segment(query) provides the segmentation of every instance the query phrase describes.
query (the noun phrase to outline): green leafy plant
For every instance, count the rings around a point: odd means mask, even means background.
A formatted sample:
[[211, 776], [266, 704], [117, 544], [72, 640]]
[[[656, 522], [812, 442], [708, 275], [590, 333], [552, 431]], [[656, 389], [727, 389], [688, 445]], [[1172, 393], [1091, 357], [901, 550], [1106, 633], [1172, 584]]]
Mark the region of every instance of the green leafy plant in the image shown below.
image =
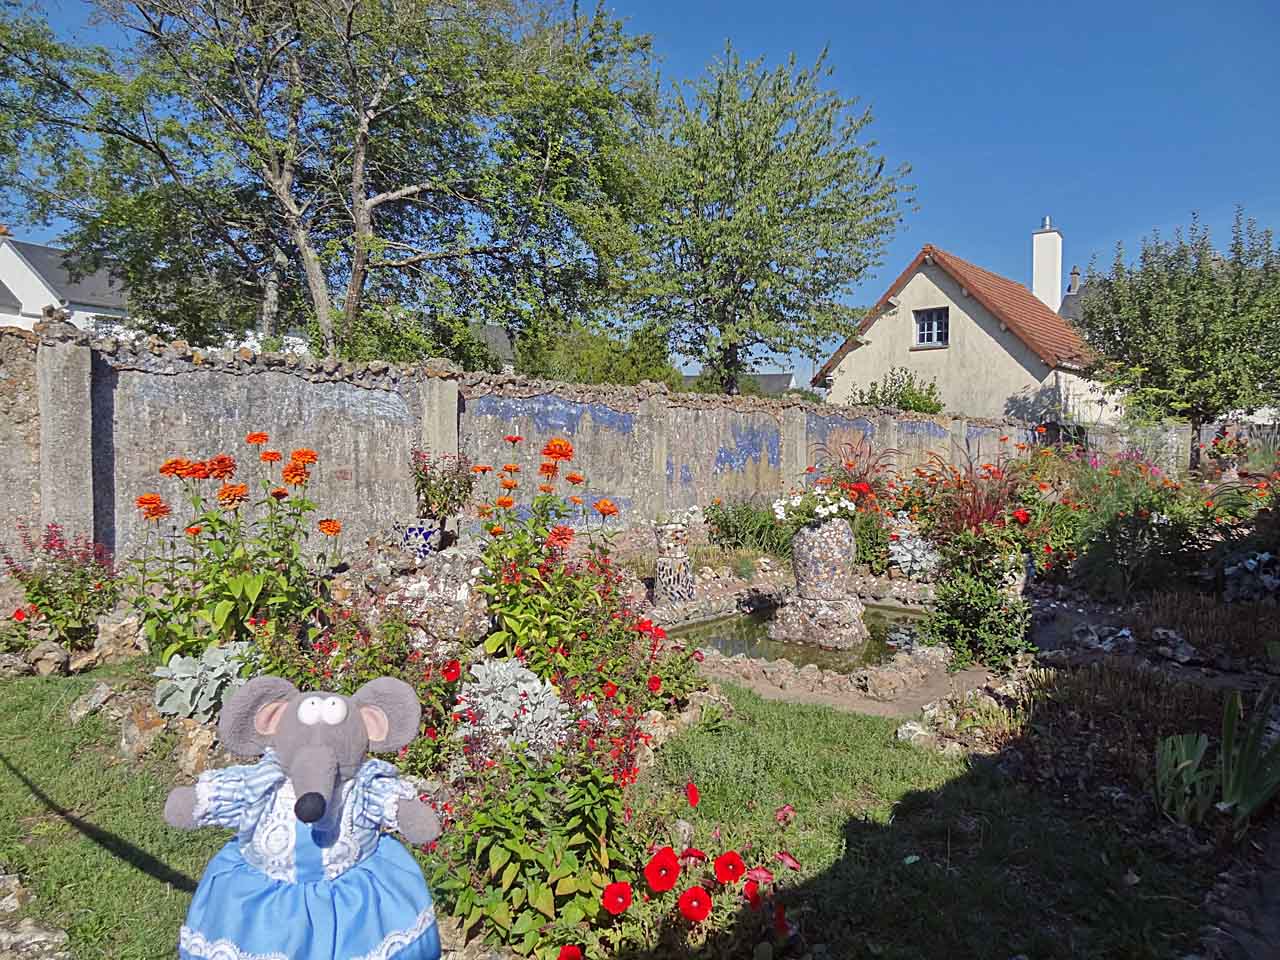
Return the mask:
[[708, 527], [709, 540], [713, 545], [730, 550], [740, 548], [758, 550], [782, 558], [790, 557], [794, 528], [779, 523], [769, 507], [751, 500], [743, 500], [727, 502], [718, 499], [704, 509], [704, 517]]
[[[341, 521], [321, 519], [315, 527], [335, 544], [330, 555], [323, 551], [313, 559], [304, 554], [303, 545], [311, 534], [310, 517], [318, 508], [306, 495], [315, 452], [300, 448], [276, 476], [274, 466], [284, 458], [276, 451], [264, 451], [258, 456], [265, 468], [258, 480], [259, 496], [251, 503], [248, 482], [233, 483], [239, 465], [228, 453], [202, 461], [171, 458], [160, 467], [160, 475], [178, 480], [190, 509], [190, 519], [179, 528], [170, 524], [171, 508], [161, 495], [149, 492], [136, 499], [147, 525], [147, 538], [128, 580], [147, 637], [166, 661], [175, 654], [195, 655], [211, 644], [252, 640], [264, 624], [271, 632], [292, 631], [314, 636], [320, 631], [314, 616], [322, 601], [320, 574], [323, 567], [334, 562]], [[267, 434], [248, 434], [253, 447], [266, 444]], [[208, 481], [222, 481], [215, 491]]]
[[873, 382], [862, 388], [854, 388], [847, 401], [850, 405], [883, 407], [906, 411], [937, 415], [943, 411], [943, 404], [935, 379], [928, 380], [905, 367], [899, 367], [888, 370], [878, 382]]
[[414, 449], [411, 454], [411, 466], [419, 516], [443, 522], [446, 518], [460, 514], [471, 502], [477, 475], [472, 469], [471, 461], [463, 454], [434, 454], [427, 450]]
[[232, 643], [224, 646], [207, 648], [197, 657], [174, 656], [167, 665], [157, 668], [152, 675], [159, 678], [155, 691], [155, 705], [162, 714], [180, 717], [189, 717], [205, 723], [215, 716], [225, 699], [244, 681], [248, 668], [247, 656], [251, 645], [247, 643]]
[[980, 576], [970, 572], [954, 572], [939, 583], [935, 596], [935, 607], [920, 624], [920, 636], [924, 643], [947, 645], [952, 651], [951, 669], [959, 669], [978, 662], [991, 667], [1007, 667], [1015, 655], [1031, 648], [1028, 638], [1031, 616], [1030, 606], [1024, 598], [1012, 596], [1002, 584], [989, 576]]
[[1157, 742], [1156, 756], [1155, 797], [1160, 811], [1180, 823], [1196, 826], [1202, 824], [1213, 805], [1220, 781], [1218, 771], [1204, 764], [1209, 739], [1203, 734], [1181, 734], [1162, 738]]
[[1280, 691], [1280, 684], [1273, 683], [1259, 696], [1246, 721], [1239, 692], [1234, 690], [1226, 702], [1223, 718], [1220, 769], [1222, 799], [1219, 809], [1232, 815], [1237, 836], [1244, 834], [1250, 822], [1280, 791], [1280, 741], [1264, 746], [1272, 708]]
[[48, 625], [53, 638], [72, 649], [92, 647], [96, 634], [96, 619], [112, 610], [117, 600], [118, 586], [109, 550], [80, 535], [68, 540], [59, 524], [50, 522], [37, 542], [25, 521], [20, 518], [16, 524], [23, 555], [15, 558], [6, 550], [3, 555], [4, 566], [9, 575], [22, 586], [29, 609], [21, 618], [13, 617], [14, 647], [26, 640], [30, 624], [36, 621]]

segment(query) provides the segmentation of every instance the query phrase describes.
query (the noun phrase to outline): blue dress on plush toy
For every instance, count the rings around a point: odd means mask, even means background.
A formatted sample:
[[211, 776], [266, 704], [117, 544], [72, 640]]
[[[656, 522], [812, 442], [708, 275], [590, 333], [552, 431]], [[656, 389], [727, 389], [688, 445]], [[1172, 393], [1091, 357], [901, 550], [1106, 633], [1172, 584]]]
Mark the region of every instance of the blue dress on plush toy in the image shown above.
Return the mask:
[[416, 794], [388, 762], [367, 759], [354, 778], [343, 785], [341, 800], [315, 824], [302, 823], [295, 815], [293, 787], [271, 750], [259, 763], [204, 772], [196, 784], [195, 819], [199, 825], [235, 828], [238, 836], [212, 859], [199, 884], [178, 941], [180, 960], [439, 960], [441, 950], [431, 894], [419, 867], [405, 846], [382, 831], [396, 829], [397, 801]]

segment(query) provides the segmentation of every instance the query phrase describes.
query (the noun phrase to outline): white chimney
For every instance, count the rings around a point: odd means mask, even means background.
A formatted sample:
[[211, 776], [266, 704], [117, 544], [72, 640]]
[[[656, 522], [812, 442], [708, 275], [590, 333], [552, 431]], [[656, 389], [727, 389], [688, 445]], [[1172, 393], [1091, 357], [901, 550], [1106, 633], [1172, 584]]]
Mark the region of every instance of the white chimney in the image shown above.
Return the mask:
[[1062, 235], [1051, 223], [1050, 217], [1046, 215], [1043, 219], [1041, 228], [1033, 233], [1032, 293], [1057, 314], [1061, 305], [1062, 251]]

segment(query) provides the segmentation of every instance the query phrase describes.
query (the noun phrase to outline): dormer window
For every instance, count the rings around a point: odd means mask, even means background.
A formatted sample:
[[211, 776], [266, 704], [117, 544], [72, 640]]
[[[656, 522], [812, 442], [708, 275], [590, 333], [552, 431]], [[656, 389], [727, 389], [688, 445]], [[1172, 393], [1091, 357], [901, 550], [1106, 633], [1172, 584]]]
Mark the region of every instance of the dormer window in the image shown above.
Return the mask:
[[913, 311], [915, 322], [915, 347], [946, 347], [949, 342], [949, 313], [947, 307]]

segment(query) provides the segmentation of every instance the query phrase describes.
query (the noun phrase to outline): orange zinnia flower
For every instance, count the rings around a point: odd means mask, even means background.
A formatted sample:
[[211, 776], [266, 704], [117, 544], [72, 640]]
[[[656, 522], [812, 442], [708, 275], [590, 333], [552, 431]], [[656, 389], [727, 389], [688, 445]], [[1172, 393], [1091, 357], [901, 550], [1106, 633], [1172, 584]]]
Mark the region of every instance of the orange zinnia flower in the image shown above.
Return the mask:
[[278, 462], [282, 459], [282, 455], [280, 451], [270, 450], [265, 450], [261, 452], [260, 457], [261, 462], [268, 463], [274, 463]]
[[573, 528], [567, 525], [562, 524], [552, 527], [548, 534], [546, 542], [549, 547], [559, 550], [566, 550], [571, 545], [575, 535]]
[[503, 478], [501, 482], [502, 489], [511, 490], [516, 489], [519, 485], [518, 481], [508, 478]]
[[308, 482], [310, 478], [310, 474], [304, 465], [296, 460], [291, 460], [284, 468], [282, 472], [282, 478], [285, 483], [292, 486], [299, 486]]
[[551, 493], [554, 491], [554, 487], [549, 484], [544, 483], [539, 485], [538, 490], [544, 493]]
[[209, 476], [213, 479], [225, 481], [234, 477], [236, 470], [236, 460], [231, 456], [224, 453], [213, 456], [207, 462]]
[[489, 533], [493, 536], [501, 536], [504, 532], [504, 528], [500, 525], [495, 525], [489, 528]]
[[492, 513], [492, 505], [482, 503], [477, 505], [477, 516], [482, 519], [489, 517]]
[[477, 464], [472, 467], [472, 472], [478, 474], [486, 474], [493, 469], [491, 465], [483, 464]]
[[583, 502], [582, 498], [575, 495], [568, 498], [570, 502], [575, 505], [582, 506]]
[[307, 448], [300, 448], [291, 453], [291, 460], [299, 464], [306, 465], [317, 463], [318, 455], [314, 450]]
[[234, 509], [248, 500], [248, 484], [230, 484], [224, 483], [217, 493], [218, 500], [222, 507], [228, 509]]
[[520, 468], [517, 464], [511, 463], [503, 464], [503, 470], [510, 474], [514, 474], [520, 472]]
[[172, 510], [159, 494], [153, 493], [148, 493], [138, 497], [135, 502], [137, 507], [143, 514], [144, 519], [151, 521], [157, 521], [170, 514]]
[[539, 467], [539, 474], [549, 478], [558, 476], [558, 464], [554, 462], [542, 462]]
[[165, 460], [159, 470], [160, 476], [182, 476], [185, 468], [189, 465], [189, 461], [184, 458], [170, 458]]
[[552, 437], [542, 449], [542, 456], [552, 461], [569, 461], [573, 459], [574, 449], [570, 441], [561, 437]]
[[276, 487], [270, 491], [270, 496], [278, 501], [286, 498], [289, 496], [289, 492], [282, 487]]
[[199, 535], [202, 531], [202, 526], [198, 525], [193, 525], [186, 528], [185, 532], [188, 536], [195, 537]]
[[514, 506], [515, 502], [513, 498], [509, 496], [500, 496], [495, 501], [496, 506], [501, 509], [509, 509]]
[[178, 469], [178, 476], [184, 479], [208, 479], [210, 474], [208, 465], [202, 461], [185, 461]]
[[323, 519], [318, 522], [317, 526], [320, 532], [327, 536], [336, 536], [340, 534], [342, 527], [341, 521], [334, 519]]
[[607, 517], [615, 515], [619, 512], [617, 506], [610, 500], [606, 498], [598, 501], [594, 504], [594, 509], [601, 514], [602, 517]]
[[262, 445], [268, 442], [268, 434], [264, 432], [250, 432], [245, 438], [245, 442], [250, 445]]
[[574, 472], [566, 475], [565, 479], [570, 483], [576, 485], [583, 483], [585, 479], [581, 474]]

